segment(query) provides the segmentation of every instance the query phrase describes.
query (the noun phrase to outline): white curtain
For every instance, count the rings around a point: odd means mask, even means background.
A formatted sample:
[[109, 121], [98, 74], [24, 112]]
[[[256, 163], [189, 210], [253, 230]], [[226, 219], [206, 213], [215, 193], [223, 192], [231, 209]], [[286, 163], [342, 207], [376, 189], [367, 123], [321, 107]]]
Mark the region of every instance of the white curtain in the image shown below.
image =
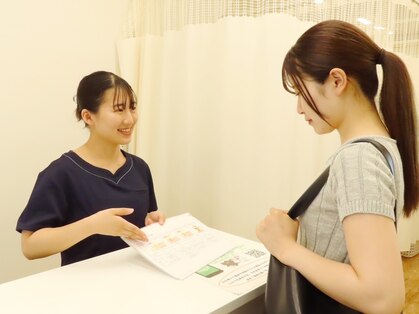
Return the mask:
[[[411, 35], [418, 24], [416, 7], [402, 6], [396, 12], [416, 12], [416, 23], [408, 22], [408, 32], [399, 32], [395, 27], [399, 21], [388, 13], [400, 4], [391, 7], [388, 1], [356, 1], [357, 5], [350, 7], [347, 1], [332, 1], [316, 4], [312, 1], [243, 1], [141, 0], [132, 2], [125, 27], [125, 37], [118, 46], [121, 74], [136, 87], [140, 106], [140, 116], [136, 140], [128, 149], [148, 161], [152, 171], [159, 205], [169, 216], [188, 211], [210, 226], [252, 239], [256, 225], [265, 215], [270, 207], [288, 208], [323, 168], [328, 157], [339, 145], [337, 134], [318, 137], [296, 112], [296, 98], [283, 90], [280, 71], [284, 55], [302, 33], [320, 19], [335, 18], [347, 20], [356, 16], [363, 17], [362, 23], [355, 21], [388, 50], [399, 50], [405, 54], [408, 65], [417, 65], [418, 49], [416, 45], [400, 43], [400, 33]], [[408, 231], [401, 238], [402, 251], [409, 251], [419, 237]], [[386, 11], [380, 15], [376, 12], [378, 7], [369, 8], [367, 3], [381, 6]], [[411, 230], [408, 223], [399, 229]], [[335, 10], [330, 9], [332, 4], [339, 7]], [[416, 66], [414, 75], [418, 76], [419, 70]], [[373, 14], [360, 16], [360, 12]]]

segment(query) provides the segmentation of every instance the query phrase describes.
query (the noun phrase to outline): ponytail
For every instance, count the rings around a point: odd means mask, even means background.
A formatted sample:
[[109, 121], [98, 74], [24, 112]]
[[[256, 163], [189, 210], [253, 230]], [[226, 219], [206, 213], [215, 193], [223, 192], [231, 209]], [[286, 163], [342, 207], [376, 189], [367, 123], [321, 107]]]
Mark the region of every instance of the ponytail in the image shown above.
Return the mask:
[[413, 86], [407, 68], [401, 59], [393, 53], [385, 51], [382, 49], [378, 52], [377, 63], [382, 65], [383, 71], [383, 80], [379, 103], [380, 111], [385, 124], [391, 137], [397, 141], [398, 148], [402, 159], [405, 189], [404, 194], [404, 213], [407, 218], [415, 210], [419, 202], [417, 142], [416, 110], [413, 95]]

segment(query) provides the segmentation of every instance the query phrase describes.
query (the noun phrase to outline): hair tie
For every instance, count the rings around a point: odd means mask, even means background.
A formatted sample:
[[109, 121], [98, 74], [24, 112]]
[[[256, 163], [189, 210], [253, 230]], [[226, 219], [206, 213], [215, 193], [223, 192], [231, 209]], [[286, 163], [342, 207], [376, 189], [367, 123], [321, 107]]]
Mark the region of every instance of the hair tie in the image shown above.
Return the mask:
[[385, 49], [381, 48], [379, 52], [376, 60], [376, 64], [383, 64], [384, 58], [386, 52]]

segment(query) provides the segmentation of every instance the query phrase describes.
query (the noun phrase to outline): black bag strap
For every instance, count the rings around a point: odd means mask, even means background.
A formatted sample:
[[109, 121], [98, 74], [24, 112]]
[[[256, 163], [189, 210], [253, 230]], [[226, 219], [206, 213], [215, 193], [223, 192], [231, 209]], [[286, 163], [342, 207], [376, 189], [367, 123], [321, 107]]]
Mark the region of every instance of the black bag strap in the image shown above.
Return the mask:
[[[323, 172], [309, 187], [294, 204], [288, 212], [288, 215], [293, 219], [295, 219], [306, 211], [308, 207], [314, 199], [318, 194], [326, 182], [328, 178], [329, 172], [329, 166]], [[371, 139], [361, 139], [353, 142], [352, 143], [366, 142], [370, 143], [376, 147], [382, 154], [385, 158], [388, 164], [393, 175], [395, 174], [395, 169], [393, 160], [390, 154], [383, 144]], [[395, 219], [397, 219], [396, 212], [396, 204], [395, 207]]]
[[370, 139], [360, 139], [362, 140], [357, 140], [351, 143], [368, 142], [376, 147], [376, 149], [380, 151], [381, 153], [385, 158], [392, 174], [395, 175], [395, 168], [394, 163], [392, 157], [388, 151], [386, 147], [377, 141]]

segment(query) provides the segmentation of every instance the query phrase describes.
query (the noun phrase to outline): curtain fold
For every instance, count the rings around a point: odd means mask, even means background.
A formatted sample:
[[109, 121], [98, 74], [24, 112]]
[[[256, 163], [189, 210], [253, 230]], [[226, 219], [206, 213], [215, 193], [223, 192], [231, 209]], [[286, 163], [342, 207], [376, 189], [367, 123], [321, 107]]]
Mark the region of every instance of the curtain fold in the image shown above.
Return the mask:
[[[121, 74], [134, 84], [138, 96], [140, 112], [137, 138], [130, 148], [148, 162], [152, 171], [160, 209], [171, 215], [189, 212], [211, 226], [255, 240], [255, 226], [266, 214], [270, 207], [288, 208], [323, 169], [327, 159], [340, 144], [337, 134], [318, 137], [296, 113], [296, 98], [283, 90], [280, 71], [285, 54], [299, 36], [315, 22], [300, 16], [323, 17], [320, 11], [309, 14], [308, 8], [287, 7], [289, 12], [299, 12], [300, 18], [272, 9], [285, 1], [133, 1], [133, 8], [128, 15], [126, 37], [118, 45]], [[412, 231], [419, 222], [418, 215], [399, 223], [400, 244], [402, 251], [411, 252], [419, 236]], [[405, 49], [406, 55], [402, 55], [412, 73], [414, 83], [419, 81], [416, 48]], [[385, 45], [395, 45], [396, 41], [387, 41]], [[390, 15], [386, 20], [395, 23]], [[381, 20], [376, 16], [370, 20]], [[391, 11], [388, 6], [385, 15]]]

